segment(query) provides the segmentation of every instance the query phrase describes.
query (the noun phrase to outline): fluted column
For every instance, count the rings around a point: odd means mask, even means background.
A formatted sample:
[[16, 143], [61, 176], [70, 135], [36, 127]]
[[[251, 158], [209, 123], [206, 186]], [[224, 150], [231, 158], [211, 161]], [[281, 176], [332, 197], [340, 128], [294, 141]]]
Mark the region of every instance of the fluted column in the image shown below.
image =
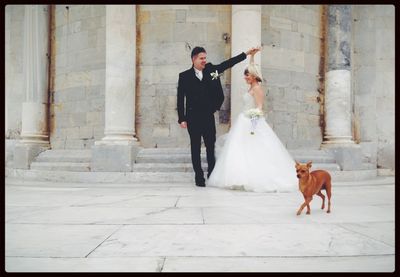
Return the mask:
[[[261, 46], [261, 5], [232, 5], [232, 35], [231, 56], [234, 56], [246, 51], [252, 47]], [[231, 122], [233, 125], [235, 119], [242, 109], [242, 94], [248, 90], [248, 86], [245, 81], [243, 72], [245, 68], [249, 63], [249, 56], [247, 60], [237, 64], [231, 69]], [[259, 53], [255, 55], [255, 62], [261, 70], [261, 55]]]
[[138, 141], [135, 137], [135, 97], [136, 75], [136, 5], [106, 5], [106, 59], [105, 82], [105, 136], [101, 141], [96, 141], [92, 149], [92, 156], [91, 171], [117, 171], [121, 172], [132, 171], [135, 158], [139, 150]]
[[135, 103], [136, 35], [136, 9], [135, 5], [106, 5], [106, 64], [105, 87], [105, 137], [95, 144], [121, 144], [126, 145], [134, 143], [137, 139], [135, 137]]
[[351, 69], [351, 5], [328, 5], [328, 27], [327, 50], [328, 62], [326, 75], [325, 106], [325, 122], [326, 124], [323, 145], [325, 146], [343, 144], [354, 144], [352, 136], [352, 108]]
[[49, 5], [25, 5], [23, 40], [23, 78], [25, 96], [25, 100], [22, 104], [22, 116], [21, 139], [17, 144], [14, 150], [14, 167], [19, 168], [28, 169], [34, 158], [41, 152], [49, 148], [49, 136], [47, 123], [48, 111], [47, 103], [48, 99], [49, 34]]
[[49, 7], [45, 5], [25, 5], [24, 30], [24, 46], [23, 50], [24, 80], [25, 100], [22, 104], [22, 118], [21, 141], [22, 143], [39, 145], [48, 147], [49, 141], [47, 126], [48, 79], [48, 67], [49, 65], [47, 56], [49, 52]]

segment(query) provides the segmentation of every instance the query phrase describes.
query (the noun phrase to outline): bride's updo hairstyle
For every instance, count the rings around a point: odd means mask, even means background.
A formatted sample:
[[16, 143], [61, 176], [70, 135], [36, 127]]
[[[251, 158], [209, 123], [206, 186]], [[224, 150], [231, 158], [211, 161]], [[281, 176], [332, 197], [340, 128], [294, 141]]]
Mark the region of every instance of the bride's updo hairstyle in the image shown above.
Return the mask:
[[244, 71], [245, 76], [246, 75], [248, 74], [253, 75], [258, 82], [262, 82], [262, 77], [260, 72], [257, 68], [253, 63], [250, 63], [246, 68]]

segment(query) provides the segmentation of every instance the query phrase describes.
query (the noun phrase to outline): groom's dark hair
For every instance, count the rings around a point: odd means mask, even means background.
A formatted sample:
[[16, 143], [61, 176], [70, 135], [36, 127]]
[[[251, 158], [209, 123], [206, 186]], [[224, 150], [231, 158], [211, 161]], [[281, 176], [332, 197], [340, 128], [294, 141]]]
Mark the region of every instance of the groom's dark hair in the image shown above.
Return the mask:
[[206, 53], [206, 50], [202, 47], [197, 46], [195, 47], [194, 47], [191, 53], [191, 58], [192, 58], [198, 54], [203, 52]]

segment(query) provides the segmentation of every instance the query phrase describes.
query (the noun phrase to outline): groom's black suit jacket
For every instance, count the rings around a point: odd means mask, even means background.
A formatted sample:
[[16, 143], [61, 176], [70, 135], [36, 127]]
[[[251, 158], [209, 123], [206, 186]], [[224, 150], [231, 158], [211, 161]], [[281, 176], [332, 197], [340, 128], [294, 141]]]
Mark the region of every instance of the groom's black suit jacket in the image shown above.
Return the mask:
[[[209, 63], [206, 64], [202, 72], [203, 76], [202, 82], [197, 78], [193, 67], [179, 74], [177, 99], [178, 123], [185, 121], [189, 123], [208, 115], [213, 115], [215, 111], [219, 110], [224, 100], [224, 96], [221, 84], [220, 78], [212, 80], [211, 73], [217, 70], [219, 74], [225, 71], [225, 70], [246, 59], [247, 55], [243, 51], [242, 53], [225, 61], [220, 64], [216, 65]], [[186, 97], [186, 110], [184, 103]]]

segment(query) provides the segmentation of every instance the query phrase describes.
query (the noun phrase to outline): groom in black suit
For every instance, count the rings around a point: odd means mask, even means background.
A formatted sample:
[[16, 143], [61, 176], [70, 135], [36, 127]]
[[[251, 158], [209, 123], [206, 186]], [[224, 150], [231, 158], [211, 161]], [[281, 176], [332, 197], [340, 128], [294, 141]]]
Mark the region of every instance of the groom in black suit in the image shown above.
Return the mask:
[[[202, 136], [206, 147], [208, 168], [208, 172], [207, 177], [209, 177], [215, 165], [215, 156], [214, 152], [216, 137], [216, 131], [214, 113], [219, 110], [224, 100], [224, 96], [219, 75], [227, 69], [246, 59], [246, 57], [255, 51], [255, 47], [244, 53], [244, 52], [217, 65], [207, 63], [206, 58], [207, 55], [205, 49], [201, 47], [196, 47], [192, 49], [191, 55], [193, 66], [189, 69], [179, 74], [178, 89], [177, 98], [178, 122], [182, 128], [187, 128], [190, 136], [192, 162], [195, 173], [195, 182], [197, 186], [205, 187], [204, 173], [201, 166], [201, 159], [200, 155], [201, 149], [201, 138]], [[186, 109], [185, 106], [185, 97], [186, 99]]]

